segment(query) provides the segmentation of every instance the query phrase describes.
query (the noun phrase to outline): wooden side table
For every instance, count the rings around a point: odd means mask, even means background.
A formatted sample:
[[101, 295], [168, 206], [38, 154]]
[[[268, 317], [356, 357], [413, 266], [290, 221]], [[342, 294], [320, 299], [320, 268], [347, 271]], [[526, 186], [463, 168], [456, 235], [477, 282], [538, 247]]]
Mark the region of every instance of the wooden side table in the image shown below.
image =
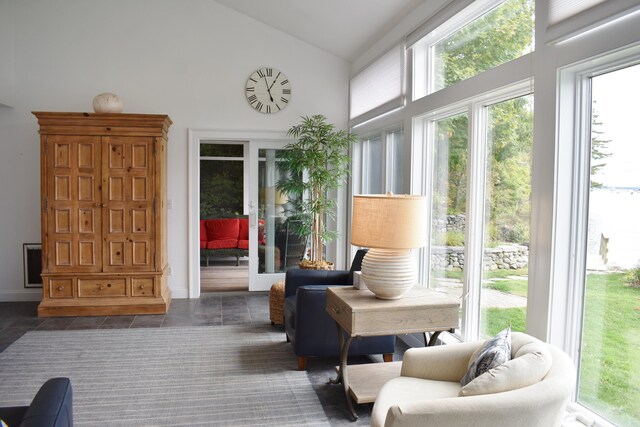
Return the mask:
[[435, 332], [428, 345], [435, 343], [435, 336], [443, 331], [453, 331], [458, 325], [460, 302], [456, 299], [430, 289], [416, 288], [399, 300], [384, 300], [376, 298], [374, 294], [368, 290], [358, 290], [347, 287], [327, 288], [327, 311], [337, 324], [340, 349], [340, 364], [337, 377], [329, 382], [343, 384], [348, 407], [354, 420], [358, 419], [352, 402], [362, 403], [374, 401], [378, 389], [389, 379], [399, 375], [400, 362], [380, 364], [376, 363], [353, 367], [356, 374], [351, 384], [348, 377], [347, 358], [350, 344], [353, 338], [360, 337]]

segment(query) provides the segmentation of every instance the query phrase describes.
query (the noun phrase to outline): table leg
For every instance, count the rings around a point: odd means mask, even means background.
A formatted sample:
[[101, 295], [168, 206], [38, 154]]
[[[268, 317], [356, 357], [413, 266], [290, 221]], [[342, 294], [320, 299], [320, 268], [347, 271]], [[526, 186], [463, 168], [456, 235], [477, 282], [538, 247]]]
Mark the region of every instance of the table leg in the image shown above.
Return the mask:
[[352, 421], [357, 421], [358, 417], [353, 404], [349, 391], [349, 387], [347, 373], [347, 364], [349, 349], [353, 337], [349, 336], [345, 339], [340, 325], [336, 323], [337, 324], [340, 355], [340, 364], [337, 376], [335, 379], [330, 379], [328, 383], [334, 384], [343, 383], [343, 387], [345, 392], [345, 396], [348, 408], [352, 416]]
[[[427, 335], [429, 333], [425, 332], [423, 333], [424, 337], [424, 342], [426, 347], [430, 346], [434, 346], [439, 336], [443, 331], [434, 331], [429, 339]], [[452, 334], [455, 333], [455, 328], [453, 328], [447, 331], [448, 332]]]
[[[340, 355], [342, 354], [342, 350], [344, 346], [344, 336], [341, 328], [339, 324], [336, 322], [337, 331], [338, 337], [339, 351]], [[339, 367], [337, 375], [335, 379], [330, 379], [329, 382], [331, 384], [338, 384], [342, 382], [342, 371]]]

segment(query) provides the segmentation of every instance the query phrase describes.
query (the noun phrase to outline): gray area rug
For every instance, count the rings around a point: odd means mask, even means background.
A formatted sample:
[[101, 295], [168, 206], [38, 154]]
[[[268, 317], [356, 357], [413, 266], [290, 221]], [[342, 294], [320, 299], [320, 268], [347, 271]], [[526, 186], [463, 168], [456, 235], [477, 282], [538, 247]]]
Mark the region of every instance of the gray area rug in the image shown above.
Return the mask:
[[27, 333], [0, 354], [0, 406], [27, 405], [44, 381], [52, 377], [67, 377], [71, 379], [74, 395], [74, 421], [77, 426], [256, 426], [328, 426], [329, 422], [305, 372], [295, 370], [295, 357], [282, 335], [268, 326], [229, 326], [60, 331], [35, 331]]

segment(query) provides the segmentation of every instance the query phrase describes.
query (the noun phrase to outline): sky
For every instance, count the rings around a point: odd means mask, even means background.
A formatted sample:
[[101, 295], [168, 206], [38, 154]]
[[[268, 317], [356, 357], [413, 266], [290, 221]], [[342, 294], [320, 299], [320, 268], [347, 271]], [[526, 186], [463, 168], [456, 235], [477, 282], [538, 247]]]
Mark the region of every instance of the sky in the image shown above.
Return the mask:
[[633, 187], [640, 188], [640, 112], [638, 101], [640, 97], [640, 64], [592, 78], [592, 95], [599, 118], [602, 123], [600, 130], [604, 132], [602, 139], [612, 140], [608, 145], [608, 151], [613, 154], [606, 159], [606, 164], [598, 174], [596, 180], [609, 187]]

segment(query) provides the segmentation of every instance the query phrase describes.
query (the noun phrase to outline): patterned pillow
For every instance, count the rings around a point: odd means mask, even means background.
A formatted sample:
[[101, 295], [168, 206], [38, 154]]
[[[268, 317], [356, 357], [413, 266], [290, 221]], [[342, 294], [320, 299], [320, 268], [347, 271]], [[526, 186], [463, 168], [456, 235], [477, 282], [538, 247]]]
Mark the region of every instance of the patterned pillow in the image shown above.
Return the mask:
[[467, 372], [460, 382], [463, 387], [477, 377], [491, 369], [504, 363], [511, 359], [511, 328], [505, 329], [492, 338], [488, 340], [473, 353], [470, 359]]

